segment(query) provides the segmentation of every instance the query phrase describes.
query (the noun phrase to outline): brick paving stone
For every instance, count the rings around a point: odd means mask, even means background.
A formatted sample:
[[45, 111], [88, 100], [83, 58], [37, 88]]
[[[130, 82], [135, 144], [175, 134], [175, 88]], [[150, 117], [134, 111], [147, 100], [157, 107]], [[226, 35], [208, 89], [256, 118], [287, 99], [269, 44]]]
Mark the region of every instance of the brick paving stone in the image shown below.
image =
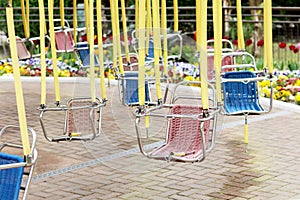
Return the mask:
[[231, 200], [247, 200], [249, 198], [238, 197], [236, 197]]
[[198, 189], [192, 188], [191, 189], [185, 190], [183, 190], [183, 191], [179, 193], [179, 195], [186, 196], [192, 196], [190, 195], [194, 194], [198, 192]]
[[179, 195], [174, 195], [170, 196], [170, 199], [183, 200], [192, 200], [192, 197], [190, 197]]
[[170, 200], [170, 198], [163, 197], [157, 196], [153, 196], [148, 198], [150, 200]]
[[214, 192], [216, 193], [210, 193], [209, 196], [219, 199], [231, 199], [235, 197], [230, 195]]

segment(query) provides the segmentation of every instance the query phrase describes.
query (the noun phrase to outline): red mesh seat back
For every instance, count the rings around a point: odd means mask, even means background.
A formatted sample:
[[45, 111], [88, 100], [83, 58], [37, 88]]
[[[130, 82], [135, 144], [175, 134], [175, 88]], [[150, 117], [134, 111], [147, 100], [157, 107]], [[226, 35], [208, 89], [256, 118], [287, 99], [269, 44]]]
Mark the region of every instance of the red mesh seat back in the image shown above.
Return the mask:
[[[213, 80], [215, 77], [214, 60], [214, 57], [215, 56], [212, 55], [208, 56], [207, 62], [208, 72], [208, 80]], [[222, 59], [222, 66], [229, 65], [233, 65], [233, 57], [231, 56], [227, 56]], [[227, 68], [222, 71], [223, 72], [233, 71], [235, 69], [231, 68]]]
[[138, 60], [137, 56], [133, 55], [129, 55], [130, 61], [129, 66], [125, 55], [122, 59], [123, 64], [126, 64], [124, 65], [123, 65], [124, 71], [138, 71], [138, 67], [137, 66]]
[[[89, 134], [93, 134], [93, 126], [90, 117], [91, 108], [87, 107], [88, 108], [72, 109], [66, 112], [68, 117], [66, 126], [67, 124], [66, 130], [67, 134], [76, 133], [85, 134], [85, 135]], [[72, 107], [91, 106], [93, 102], [89, 99], [73, 99], [68, 103], [68, 107]], [[94, 121], [94, 127], [98, 127], [99, 119], [99, 114], [97, 113], [98, 109], [94, 109], [92, 117]]]
[[[233, 57], [229, 55], [227, 56], [225, 56], [222, 60], [222, 66], [229, 65], [233, 65], [234, 64], [233, 61]], [[222, 71], [223, 72], [235, 71], [234, 70], [234, 68], [227, 68]]]
[[74, 46], [73, 40], [72, 33], [68, 31], [66, 36], [66, 33], [62, 31], [63, 32], [56, 32], [55, 34], [56, 46], [57, 50], [62, 51], [72, 51], [73, 49], [73, 44]]
[[[188, 118], [175, 118], [170, 120], [169, 125], [168, 136], [167, 143], [163, 146], [152, 153], [152, 155], [169, 155], [172, 153], [176, 154], [177, 153], [184, 153], [186, 158], [191, 157], [195, 157], [202, 153], [202, 138], [200, 128], [201, 123], [199, 120]], [[202, 107], [197, 106], [181, 105], [176, 105], [171, 109], [171, 114], [185, 115], [202, 114]], [[205, 138], [206, 144], [208, 148], [209, 142], [209, 132], [210, 122], [206, 121], [204, 124]]]
[[21, 59], [27, 59], [31, 57], [30, 53], [24, 43], [21, 38], [17, 37], [16, 40], [17, 50], [18, 54], [18, 58]]

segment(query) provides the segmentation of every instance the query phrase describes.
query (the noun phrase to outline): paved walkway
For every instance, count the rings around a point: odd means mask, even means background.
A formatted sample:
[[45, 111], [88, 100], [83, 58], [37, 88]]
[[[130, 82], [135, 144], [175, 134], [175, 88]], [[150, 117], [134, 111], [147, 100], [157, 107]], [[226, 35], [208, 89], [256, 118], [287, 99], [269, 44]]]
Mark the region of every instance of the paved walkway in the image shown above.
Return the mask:
[[[151, 160], [144, 157], [138, 152], [132, 113], [133, 109], [120, 106], [117, 87], [113, 85], [107, 89], [109, 101], [104, 109], [101, 136], [90, 142], [67, 142], [53, 143], [47, 142], [43, 136], [39, 121], [39, 114], [37, 110], [39, 103], [40, 86], [36, 78], [24, 78], [23, 84], [28, 123], [38, 133], [38, 142], [37, 147], [39, 154], [37, 166], [29, 193], [28, 200], [48, 199], [46, 200], [73, 199], [156, 199], [233, 199], [237, 200], [244, 199], [300, 199], [300, 139], [300, 135], [298, 130], [300, 117], [300, 107], [276, 101], [272, 113], [265, 115], [249, 116], [249, 141], [248, 152], [244, 152], [243, 135], [243, 117], [219, 117], [216, 145], [204, 162], [191, 164], [181, 163], [169, 163], [162, 161]], [[0, 85], [1, 127], [8, 124], [17, 124], [16, 108], [13, 83], [11, 79], [0, 78]], [[63, 100], [73, 95], [89, 94], [87, 82], [83, 81], [79, 83], [77, 79], [75, 84], [68, 81], [61, 81], [61, 92]], [[153, 121], [151, 125], [149, 143], [154, 145], [165, 136], [157, 132], [162, 126]], [[48, 123], [51, 134], [61, 134], [61, 120], [53, 116]], [[47, 84], [48, 90], [47, 101], [50, 105], [54, 100], [53, 86], [50, 80]]]

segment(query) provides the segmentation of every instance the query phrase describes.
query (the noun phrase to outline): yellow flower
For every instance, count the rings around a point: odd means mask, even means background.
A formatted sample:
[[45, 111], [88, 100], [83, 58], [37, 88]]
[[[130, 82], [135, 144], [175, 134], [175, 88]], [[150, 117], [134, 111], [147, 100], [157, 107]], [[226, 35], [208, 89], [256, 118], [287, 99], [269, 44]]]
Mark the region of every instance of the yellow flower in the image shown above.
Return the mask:
[[295, 86], [300, 86], [300, 79], [298, 79], [295, 84]]
[[278, 92], [274, 94], [274, 99], [276, 100], [280, 98], [280, 94]]
[[278, 79], [284, 80], [288, 80], [288, 77], [284, 75], [278, 75]]
[[269, 87], [271, 84], [270, 80], [264, 80], [260, 82], [259, 83], [260, 87]]
[[68, 70], [63, 70], [61, 71], [60, 72], [60, 76], [63, 77], [70, 77], [70, 71]]
[[266, 97], [267, 97], [267, 94], [270, 93], [269, 89], [267, 87], [263, 87], [261, 90], [261, 96]]
[[184, 79], [184, 80], [189, 81], [194, 81], [194, 78], [191, 76], [186, 76]]
[[288, 89], [286, 92], [285, 90], [284, 96], [286, 97], [290, 97], [291, 93]]
[[298, 92], [295, 96], [295, 103], [299, 105], [300, 105], [300, 93]]
[[276, 89], [278, 91], [283, 87], [279, 86], [276, 86], [275, 90]]
[[5, 69], [5, 73], [12, 73], [13, 72], [13, 68], [11, 66], [7, 65], [6, 67], [5, 65], [4, 71]]
[[26, 69], [23, 67], [21, 67], [20, 70], [20, 75], [25, 75]]

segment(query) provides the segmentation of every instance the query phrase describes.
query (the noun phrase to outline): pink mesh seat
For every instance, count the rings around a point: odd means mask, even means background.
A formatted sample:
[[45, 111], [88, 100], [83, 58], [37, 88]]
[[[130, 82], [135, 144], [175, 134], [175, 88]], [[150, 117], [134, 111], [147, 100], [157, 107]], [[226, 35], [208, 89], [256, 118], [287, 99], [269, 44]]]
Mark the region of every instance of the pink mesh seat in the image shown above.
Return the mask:
[[99, 111], [98, 109], [94, 109], [91, 107], [93, 103], [91, 99], [71, 99], [68, 103], [68, 107], [72, 108], [73, 107], [78, 108], [83, 107], [80, 109], [71, 109], [67, 111], [67, 115], [66, 132], [67, 135], [72, 136], [72, 134], [79, 134], [83, 133], [93, 135], [95, 131], [96, 132], [98, 131], [100, 118]]
[[[101, 125], [102, 109], [105, 105], [105, 101], [98, 98], [97, 97], [94, 103], [91, 98], [80, 97], [76, 98], [69, 99], [66, 105], [55, 107], [50, 107], [40, 108], [40, 121], [44, 135], [47, 140], [51, 142], [70, 141], [86, 141], [95, 139], [95, 137], [99, 136], [101, 131]], [[47, 127], [45, 122], [49, 117], [44, 120], [44, 113], [50, 111], [57, 112], [61, 112], [61, 114], [57, 115], [60, 120], [60, 116], [64, 115], [64, 120], [62, 123], [64, 126], [63, 130], [63, 134], [59, 135], [53, 132], [48, 132], [49, 127]]]
[[16, 37], [16, 41], [18, 56], [19, 59], [27, 59], [31, 58], [31, 55], [26, 46], [24, 42], [20, 37]]
[[[164, 159], [170, 159], [186, 161], [196, 161], [203, 157], [203, 141], [205, 141], [206, 149], [210, 148], [211, 142], [210, 137], [210, 121], [208, 120], [204, 122], [195, 119], [182, 117], [170, 118], [167, 136], [166, 143], [160, 147], [152, 151], [149, 155], [149, 157], [152, 157]], [[171, 110], [171, 114], [178, 115], [200, 115], [202, 112], [202, 107], [198, 106], [182, 105], [175, 105]], [[201, 123], [204, 123], [204, 134], [205, 138], [203, 139], [201, 135]]]
[[55, 37], [57, 52], [73, 52], [74, 50], [74, 42], [72, 34], [70, 31], [58, 31], [56, 32], [55, 33]]

